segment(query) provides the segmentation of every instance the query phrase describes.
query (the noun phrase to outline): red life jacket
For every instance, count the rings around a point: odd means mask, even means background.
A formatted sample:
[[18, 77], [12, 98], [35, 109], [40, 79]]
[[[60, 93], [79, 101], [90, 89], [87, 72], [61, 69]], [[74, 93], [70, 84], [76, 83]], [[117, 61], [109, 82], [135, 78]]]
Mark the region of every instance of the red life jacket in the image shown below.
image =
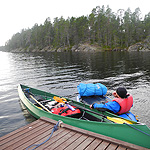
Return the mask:
[[71, 106], [76, 109], [73, 111], [69, 108], [66, 106], [64, 107], [55, 108], [51, 109], [52, 113], [63, 116], [71, 116], [76, 115], [81, 113], [80, 109], [79, 109], [74, 106]]
[[131, 95], [129, 96], [128, 97], [124, 99], [120, 98], [116, 98], [113, 100], [111, 101], [117, 101], [115, 102], [119, 103], [120, 107], [120, 111], [116, 114], [120, 114], [118, 115], [125, 113], [129, 111], [133, 104], [133, 98]]

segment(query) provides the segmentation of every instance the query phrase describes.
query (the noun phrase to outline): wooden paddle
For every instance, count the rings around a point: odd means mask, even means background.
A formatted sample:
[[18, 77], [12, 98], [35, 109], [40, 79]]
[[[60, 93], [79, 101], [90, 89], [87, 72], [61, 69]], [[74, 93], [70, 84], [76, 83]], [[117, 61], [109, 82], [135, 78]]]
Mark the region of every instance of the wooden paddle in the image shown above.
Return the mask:
[[35, 95], [30, 92], [30, 88], [27, 88], [27, 90], [26, 88], [24, 92], [28, 93], [31, 98], [38, 104], [45, 110], [50, 113], [53, 113], [50, 111], [43, 105], [31, 95]]
[[106, 116], [93, 111], [79, 105], [75, 104], [71, 102], [71, 106], [72, 105], [76, 107], [84, 110], [92, 113], [100, 116], [107, 119], [108, 120], [109, 120], [115, 123], [122, 124], [126, 123], [129, 124], [134, 124], [132, 122], [125, 120], [121, 118], [118, 118]]
[[38, 101], [31, 95], [29, 95], [32, 99], [44, 109], [48, 112], [51, 113], [53, 112], [50, 111], [43, 105]]
[[[103, 118], [107, 118], [106, 119], [111, 121], [115, 123], [121, 124], [125, 123], [130, 124], [134, 124], [131, 122], [120, 118], [116, 118], [103, 115], [95, 112], [86, 108], [73, 103], [72, 102], [70, 106], [73, 107], [71, 105], [75, 106], [76, 107], [87, 111], [92, 113], [103, 117]], [[66, 103], [67, 105], [67, 100], [64, 98], [62, 98], [55, 96], [54, 95], [53, 99], [58, 102], [61, 103]]]

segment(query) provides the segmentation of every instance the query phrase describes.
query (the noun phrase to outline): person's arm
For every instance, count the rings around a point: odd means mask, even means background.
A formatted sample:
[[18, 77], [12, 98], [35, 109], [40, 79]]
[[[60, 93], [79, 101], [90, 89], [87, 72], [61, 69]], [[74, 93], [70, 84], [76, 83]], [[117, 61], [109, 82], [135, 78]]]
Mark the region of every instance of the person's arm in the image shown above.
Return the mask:
[[103, 104], [99, 104], [95, 103], [92, 105], [90, 105], [90, 108], [94, 108], [100, 110], [101, 108], [104, 109], [109, 110], [115, 113], [119, 112], [120, 108], [120, 106], [117, 102], [113, 101], [110, 101], [110, 102]]

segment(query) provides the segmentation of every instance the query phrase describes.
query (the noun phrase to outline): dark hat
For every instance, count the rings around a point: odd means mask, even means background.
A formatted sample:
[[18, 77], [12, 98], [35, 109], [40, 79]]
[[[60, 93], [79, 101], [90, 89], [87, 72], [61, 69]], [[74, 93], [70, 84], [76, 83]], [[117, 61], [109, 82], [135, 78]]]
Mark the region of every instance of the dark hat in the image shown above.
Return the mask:
[[119, 87], [116, 91], [118, 95], [122, 98], [126, 98], [127, 96], [127, 90], [125, 88], [121, 87]]

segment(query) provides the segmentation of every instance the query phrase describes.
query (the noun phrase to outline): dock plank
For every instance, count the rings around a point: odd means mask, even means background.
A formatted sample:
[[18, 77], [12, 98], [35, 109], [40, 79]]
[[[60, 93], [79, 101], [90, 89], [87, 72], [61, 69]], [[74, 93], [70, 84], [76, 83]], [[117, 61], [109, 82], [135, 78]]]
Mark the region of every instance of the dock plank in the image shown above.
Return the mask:
[[[38, 145], [42, 143], [49, 138], [50, 134], [51, 133], [47, 132], [45, 133], [43, 133], [45, 134], [41, 136], [41, 135], [37, 137], [36, 142], [30, 141], [32, 142], [27, 143], [29, 142], [25, 143], [25, 145], [21, 145], [23, 146], [17, 148], [16, 150], [20, 150], [21, 149], [26, 148], [34, 144]], [[59, 135], [57, 134], [62, 134], [62, 132], [66, 129], [61, 129], [63, 130], [58, 130], [58, 131], [53, 133], [53, 135], [48, 142], [50, 143], [51, 142], [55, 142], [51, 140], [53, 139], [51, 138], [55, 138], [55, 136]], [[34, 147], [29, 148], [29, 150], [34, 148], [36, 146], [32, 146]], [[42, 149], [38, 147], [38, 148], [35, 149], [37, 150], [38, 149]], [[43, 148], [47, 147], [46, 146], [45, 144]], [[45, 135], [46, 134], [46, 137]], [[43, 137], [44, 136], [44, 139]], [[42, 148], [42, 145], [41, 146]]]
[[37, 133], [33, 134], [32, 135], [29, 141], [28, 138], [23, 140], [26, 140], [20, 145], [17, 146], [19, 147], [16, 147], [16, 150], [18, 150], [22, 149], [28, 145], [29, 146], [33, 144], [37, 144], [41, 142], [42, 143], [41, 141], [45, 141], [48, 137], [50, 134], [51, 129], [52, 131], [52, 126], [47, 126], [43, 129], [38, 131], [38, 135]]
[[86, 140], [83, 141], [79, 146], [74, 149], [75, 150], [77, 150], [84, 149], [90, 145], [90, 143], [91, 143], [96, 139], [92, 137], [87, 137]]
[[91, 150], [97, 148], [95, 147], [99, 147], [97, 146], [100, 145], [102, 141], [103, 140], [96, 139], [86, 148], [84, 149], [87, 150]]
[[[13, 149], [14, 147], [14, 149], [19, 146], [23, 144], [24, 143], [26, 143], [26, 141], [31, 140], [33, 138], [35, 137], [33, 136], [38, 136], [40, 132], [39, 133], [40, 130], [43, 131], [41, 130], [47, 126], [49, 125], [47, 124], [43, 124], [45, 123], [42, 124], [39, 126], [35, 128], [34, 126], [34, 128], [30, 128], [28, 131], [20, 135], [20, 133], [18, 137], [17, 135], [19, 134], [17, 134], [15, 139], [11, 140], [2, 146], [2, 148], [5, 147], [5, 149], [11, 150], [10, 149], [10, 148]], [[7, 145], [7, 149], [5, 146], [5, 145]], [[22, 137], [20, 136], [22, 135]]]
[[7, 134], [2, 137], [0, 137], [0, 145], [3, 141], [4, 139], [6, 143], [6, 141], [9, 137], [13, 138], [12, 137], [17, 135], [15, 134], [19, 134], [17, 133], [24, 131], [25, 129], [29, 129], [29, 127], [33, 126], [39, 123], [44, 123], [39, 120], [37, 120], [33, 122], [32, 123], [18, 129], [12, 132]]
[[28, 133], [33, 130], [36, 129], [38, 128], [36, 127], [43, 125], [41, 124], [45, 124], [42, 122], [38, 122], [38, 123], [28, 127], [29, 128], [24, 128], [24, 129], [18, 132], [13, 133], [15, 134], [10, 134], [10, 135], [4, 138], [0, 141], [0, 145], [4, 146], [4, 148], [6, 144], [7, 146], [12, 144], [12, 141], [16, 140], [16, 142], [19, 137], [23, 137], [26, 133]]
[[111, 143], [107, 148], [107, 150], [117, 149], [118, 145], [114, 144]]
[[49, 142], [48, 142], [43, 145], [42, 145], [35, 150], [40, 150], [46, 148], [50, 145], [54, 143], [58, 140], [62, 138], [64, 137], [62, 136], [64, 136], [70, 132], [70, 131], [65, 129], [62, 133], [61, 131], [61, 134], [57, 134], [56, 136], [52, 136], [52, 137]]
[[76, 141], [75, 141], [67, 147], [66, 146], [65, 150], [69, 150], [74, 149], [80, 145], [84, 140], [87, 140], [85, 139], [89, 136], [85, 135], [80, 136]]
[[126, 147], [120, 146], [115, 150], [126, 150]]
[[50, 145], [45, 149], [50, 150], [54, 150], [59, 146], [63, 145], [64, 142], [70, 138], [72, 137], [70, 136], [72, 136], [76, 133], [74, 131], [72, 132], [73, 131], [70, 132], [58, 140], [54, 142], [56, 143], [54, 143]]
[[109, 142], [103, 141], [102, 142], [95, 150], [102, 150], [107, 149], [107, 147], [111, 144]]
[[[149, 150], [146, 148], [142, 147], [129, 143], [122, 141], [109, 137], [95, 133], [75, 127], [68, 125], [63, 123], [63, 127], [61, 127], [53, 133], [52, 137], [45, 143], [39, 146], [36, 150], [46, 149], [49, 150], [49, 149], [54, 150], [52, 149], [58, 150], [62, 149], [63, 150], [78, 149], [83, 150], [95, 150], [93, 149], [99, 150], [103, 149], [108, 150]], [[0, 150], [20, 150], [25, 149], [34, 144], [40, 144], [42, 143], [49, 138], [54, 126], [54, 125], [58, 122], [48, 118], [43, 117], [38, 120], [21, 128], [10, 133], [0, 138]], [[36, 146], [29, 148], [29, 150], [34, 148]]]
[[72, 143], [78, 139], [81, 135], [82, 134], [76, 133], [72, 136], [70, 137], [72, 138], [70, 138], [63, 143], [63, 144], [58, 146], [58, 147], [55, 148], [55, 150], [65, 149], [66, 148]]

